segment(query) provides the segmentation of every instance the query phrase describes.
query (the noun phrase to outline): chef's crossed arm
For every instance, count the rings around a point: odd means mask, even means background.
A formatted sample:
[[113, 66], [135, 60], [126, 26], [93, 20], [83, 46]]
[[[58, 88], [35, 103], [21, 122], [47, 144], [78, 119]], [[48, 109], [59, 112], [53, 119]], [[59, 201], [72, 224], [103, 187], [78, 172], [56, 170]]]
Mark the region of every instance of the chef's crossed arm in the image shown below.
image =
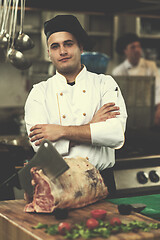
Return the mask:
[[65, 126], [54, 124], [38, 124], [32, 127], [31, 127], [30, 131], [31, 133], [29, 135], [31, 142], [34, 142], [36, 146], [39, 146], [41, 142], [45, 139], [47, 139], [53, 142], [54, 142], [61, 139], [65, 139], [77, 142], [86, 143], [92, 143], [91, 134], [90, 124], [106, 121], [108, 119], [114, 118], [118, 115], [120, 114], [119, 111], [119, 107], [115, 106], [115, 104], [113, 103], [107, 103], [109, 104], [104, 104], [95, 114], [92, 119], [91, 122], [85, 125], [79, 126]]

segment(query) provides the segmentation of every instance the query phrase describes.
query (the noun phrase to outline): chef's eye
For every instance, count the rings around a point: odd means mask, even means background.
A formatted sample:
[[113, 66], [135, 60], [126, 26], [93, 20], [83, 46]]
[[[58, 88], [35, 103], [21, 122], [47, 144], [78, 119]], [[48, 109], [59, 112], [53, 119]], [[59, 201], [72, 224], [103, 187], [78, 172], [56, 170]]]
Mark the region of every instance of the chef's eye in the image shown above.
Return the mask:
[[51, 47], [49, 48], [56, 50], [58, 47], [58, 45], [51, 45]]
[[70, 47], [74, 44], [72, 42], [68, 42], [64, 44], [65, 46]]

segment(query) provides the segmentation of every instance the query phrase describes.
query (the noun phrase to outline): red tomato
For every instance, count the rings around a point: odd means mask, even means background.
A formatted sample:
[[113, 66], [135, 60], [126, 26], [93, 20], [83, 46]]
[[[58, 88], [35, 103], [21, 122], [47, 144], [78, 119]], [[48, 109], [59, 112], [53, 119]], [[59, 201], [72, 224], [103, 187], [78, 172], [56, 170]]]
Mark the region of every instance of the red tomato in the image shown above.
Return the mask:
[[87, 220], [86, 223], [87, 228], [92, 229], [96, 228], [99, 224], [100, 223], [96, 220], [97, 219], [91, 218]]
[[71, 230], [71, 225], [69, 223], [65, 222], [61, 222], [58, 227], [58, 230], [60, 234], [65, 235], [66, 234], [66, 230], [69, 231]]
[[91, 214], [93, 218], [98, 219], [104, 220], [106, 216], [107, 212], [105, 210], [101, 209], [94, 209], [96, 210], [92, 210], [91, 213]]
[[121, 224], [121, 220], [117, 217], [113, 217], [110, 221], [110, 224], [114, 226], [119, 225]]

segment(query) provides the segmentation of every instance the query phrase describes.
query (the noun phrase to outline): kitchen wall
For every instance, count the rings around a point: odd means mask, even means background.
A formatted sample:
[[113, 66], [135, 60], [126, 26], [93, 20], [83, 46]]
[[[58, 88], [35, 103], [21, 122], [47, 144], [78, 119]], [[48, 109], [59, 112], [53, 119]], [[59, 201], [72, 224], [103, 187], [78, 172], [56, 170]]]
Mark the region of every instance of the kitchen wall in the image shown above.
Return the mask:
[[5, 62], [0, 64], [0, 108], [13, 107], [23, 107], [27, 96], [28, 94], [27, 88], [27, 84], [26, 73], [17, 69], [9, 63], [8, 63]]
[[19, 132], [19, 126], [18, 119], [23, 117], [23, 107], [26, 100], [28, 94], [27, 87], [27, 82], [26, 73], [21, 71], [17, 69], [9, 63], [5, 62], [0, 62], [0, 134], [18, 134]]

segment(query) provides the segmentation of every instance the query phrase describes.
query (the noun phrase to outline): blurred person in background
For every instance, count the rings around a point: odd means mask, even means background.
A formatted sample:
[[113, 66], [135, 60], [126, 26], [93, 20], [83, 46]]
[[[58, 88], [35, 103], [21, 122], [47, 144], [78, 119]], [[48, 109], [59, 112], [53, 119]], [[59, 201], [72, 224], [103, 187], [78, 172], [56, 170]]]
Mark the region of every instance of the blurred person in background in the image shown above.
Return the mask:
[[150, 60], [146, 60], [146, 59], [142, 57], [142, 52], [141, 41], [139, 37], [136, 34], [132, 33], [127, 33], [117, 39], [116, 46], [116, 52], [120, 55], [124, 55], [125, 57], [124, 61], [119, 65], [114, 68], [112, 72], [113, 76], [126, 76], [124, 75], [131, 76], [155, 76], [155, 110], [154, 125], [160, 127], [160, 74], [155, 62]]

